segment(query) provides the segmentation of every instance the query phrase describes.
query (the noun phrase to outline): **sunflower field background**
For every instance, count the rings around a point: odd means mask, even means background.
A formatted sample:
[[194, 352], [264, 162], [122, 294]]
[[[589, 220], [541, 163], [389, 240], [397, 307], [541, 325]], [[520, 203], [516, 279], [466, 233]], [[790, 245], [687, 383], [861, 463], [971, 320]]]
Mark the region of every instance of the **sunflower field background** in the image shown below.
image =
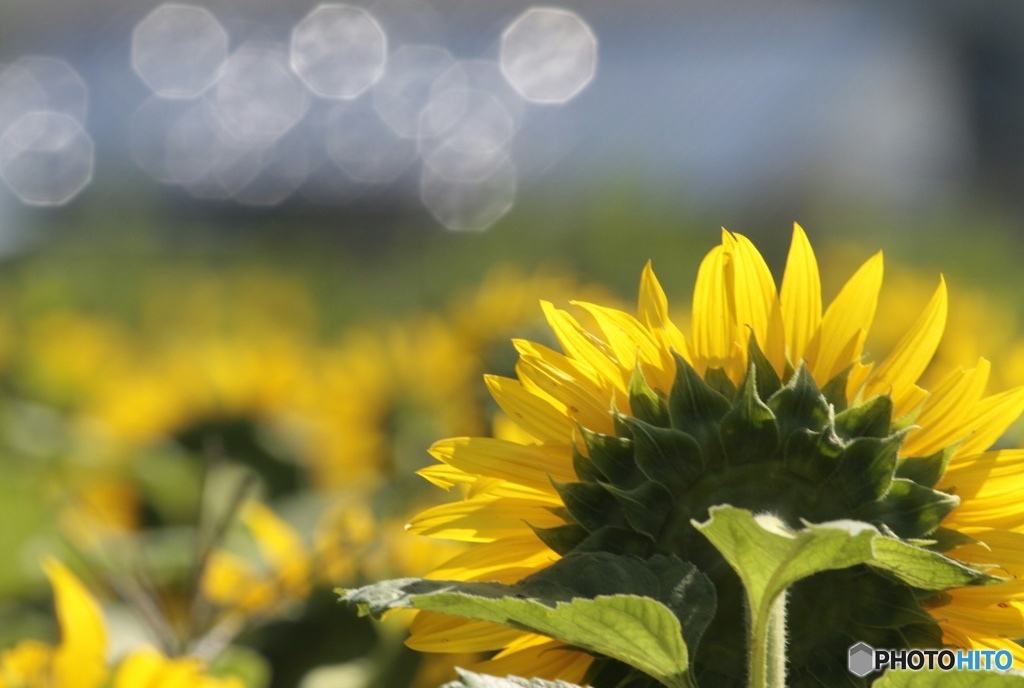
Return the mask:
[[[635, 311], [637, 281], [651, 259], [679, 324], [687, 324], [697, 267], [725, 228], [751, 237], [778, 281], [796, 220], [815, 244], [827, 298], [874, 252], [884, 250], [886, 278], [866, 352], [888, 352], [925, 307], [941, 272], [951, 290], [946, 335], [922, 381], [934, 385], [940, 370], [992, 360], [989, 394], [1024, 384], [1023, 209], [1019, 187], [1024, 174], [1024, 59], [1015, 40], [1024, 16], [1015, 6], [908, 3], [899, 13], [879, 4], [781, 2], [769, 8], [738, 2], [565, 3], [551, 9], [519, 49], [516, 37], [539, 16], [530, 4], [438, 0], [322, 6], [372, 27], [355, 57], [329, 53], [331, 24], [315, 25], [316, 3], [47, 2], [0, 5], [0, 642], [0, 688], [172, 686], [270, 688], [436, 688], [484, 659], [480, 653], [422, 655], [405, 646], [410, 619], [397, 613], [378, 623], [339, 603], [334, 589], [429, 573], [461, 548], [406, 532], [410, 518], [459, 494], [427, 450], [440, 439], [465, 436], [519, 437], [520, 432], [488, 393], [484, 374], [515, 377], [518, 339], [556, 347], [539, 302], [587, 301]], [[293, 53], [304, 26], [313, 30], [312, 68]], [[398, 91], [412, 102], [403, 110], [382, 106]], [[218, 134], [204, 117], [220, 117], [235, 130]], [[203, 57], [218, 51], [225, 53], [203, 78]], [[419, 79], [421, 103], [401, 86]], [[1003, 442], [1024, 438], [1018, 422]], [[398, 72], [402, 60], [427, 71]]]

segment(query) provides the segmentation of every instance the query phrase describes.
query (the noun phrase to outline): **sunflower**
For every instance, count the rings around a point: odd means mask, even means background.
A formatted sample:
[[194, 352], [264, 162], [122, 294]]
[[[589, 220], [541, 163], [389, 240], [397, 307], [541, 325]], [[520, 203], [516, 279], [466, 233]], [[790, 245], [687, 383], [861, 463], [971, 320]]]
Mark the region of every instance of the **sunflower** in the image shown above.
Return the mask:
[[[411, 521], [411, 532], [474, 544], [431, 574], [431, 578], [512, 583], [548, 567], [570, 552], [603, 550], [648, 556], [671, 553], [698, 565], [717, 587], [718, 611], [701, 644], [694, 670], [701, 685], [742, 685], [745, 660], [743, 592], [735, 575], [692, 525], [718, 503], [774, 514], [790, 527], [841, 519], [858, 520], [966, 563], [1009, 575], [1003, 584], [928, 593], [861, 566], [818, 574], [792, 587], [787, 605], [789, 679], [792, 685], [832, 685], [851, 680], [842, 658], [857, 640], [879, 647], [958, 647], [1008, 649], [1019, 663], [1024, 652], [1012, 639], [1024, 636], [1024, 567], [1024, 510], [1014, 489], [1024, 472], [1024, 449], [988, 450], [1024, 409], [1024, 387], [987, 397], [989, 361], [951, 370], [929, 391], [917, 384], [942, 340], [948, 310], [944, 279], [891, 352], [873, 361], [863, 347], [875, 315], [884, 272], [881, 252], [866, 260], [824, 310], [817, 261], [803, 229], [796, 225], [780, 289], [751, 241], [723, 230], [722, 242], [706, 255], [696, 277], [689, 337], [669, 319], [667, 299], [649, 263], [642, 273], [637, 316], [591, 303], [575, 303], [576, 315], [543, 302], [541, 307], [562, 351], [518, 339], [517, 379], [486, 377], [495, 401], [531, 439], [518, 442], [480, 436], [440, 440], [430, 451], [443, 465], [428, 470], [432, 483], [463, 487], [465, 499], [426, 510]], [[539, 635], [422, 611], [413, 622], [409, 645], [421, 651], [495, 653], [475, 669], [492, 674], [609, 683], [608, 663]], [[754, 404], [771, 419], [775, 434], [749, 436], [728, 427], [740, 402]], [[688, 413], [683, 386], [708, 402], [702, 414]]]

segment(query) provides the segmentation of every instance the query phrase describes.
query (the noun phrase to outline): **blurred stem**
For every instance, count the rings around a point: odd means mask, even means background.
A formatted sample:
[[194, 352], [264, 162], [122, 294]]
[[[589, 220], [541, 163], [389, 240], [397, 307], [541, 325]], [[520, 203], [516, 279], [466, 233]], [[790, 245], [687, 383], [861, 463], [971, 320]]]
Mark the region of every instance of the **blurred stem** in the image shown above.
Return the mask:
[[211, 468], [222, 460], [223, 453], [220, 447], [208, 442], [204, 447], [205, 461], [197, 517], [197, 537], [198, 551], [189, 586], [191, 601], [189, 616], [193, 635], [198, 632], [203, 609], [202, 582], [211, 557], [217, 546], [221, 544], [256, 482], [256, 476], [251, 473], [246, 473], [236, 486], [226, 509], [220, 517], [214, 521], [213, 529], [208, 536], [204, 536], [203, 525], [206, 521], [207, 486], [210, 478]]

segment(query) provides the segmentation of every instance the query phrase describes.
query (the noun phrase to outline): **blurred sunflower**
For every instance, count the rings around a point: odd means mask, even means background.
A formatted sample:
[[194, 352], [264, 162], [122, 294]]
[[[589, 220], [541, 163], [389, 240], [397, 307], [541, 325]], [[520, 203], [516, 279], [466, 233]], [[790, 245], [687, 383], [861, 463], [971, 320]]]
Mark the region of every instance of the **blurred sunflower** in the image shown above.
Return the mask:
[[[823, 313], [818, 264], [804, 232], [796, 226], [780, 291], [751, 241], [727, 232], [701, 263], [696, 282], [689, 338], [668, 317], [667, 299], [649, 264], [642, 274], [637, 316], [591, 303], [578, 303], [580, 319], [545, 302], [542, 309], [562, 351], [518, 339], [517, 379], [486, 377], [493, 399], [531, 439], [522, 441], [466, 436], [437, 442], [430, 451], [445, 467], [427, 471], [432, 483], [464, 487], [465, 499], [421, 512], [408, 526], [415, 533], [473, 544], [430, 575], [439, 579], [517, 581], [577, 549], [677, 555], [698, 565], [716, 585], [719, 613], [703, 638], [695, 672], [706, 685], [739, 685], [736, 667], [744, 666], [743, 591], [736, 576], [690, 521], [707, 519], [709, 507], [722, 503], [776, 514], [789, 526], [840, 519], [867, 521], [893, 536], [929, 546], [974, 566], [993, 565], [1016, 577], [1024, 570], [1024, 514], [1013, 488], [1024, 473], [1024, 449], [987, 451], [1024, 409], [1024, 387], [986, 397], [990, 366], [983, 358], [972, 369], [953, 368], [928, 391], [917, 384], [940, 343], [948, 315], [944, 279], [884, 360], [864, 362], [864, 343], [874, 321], [884, 268], [880, 252], [861, 265]], [[789, 678], [795, 685], [834, 685], [851, 677], [820, 658], [843, 655], [853, 642], [864, 641], [877, 647], [956, 646], [1007, 649], [1024, 662], [1024, 651], [1011, 639], [1024, 636], [1024, 582], [927, 594], [861, 566], [821, 574], [791, 589], [788, 602]], [[543, 637], [488, 624], [421, 612], [412, 624], [411, 647], [430, 652], [497, 652], [479, 671], [601, 683], [617, 668]], [[762, 419], [762, 433], [738, 424], [741, 406]]]
[[110, 666], [107, 659], [108, 639], [105, 623], [97, 602], [78, 578], [59, 561], [51, 559], [43, 565], [54, 591], [56, 611], [61, 632], [61, 640], [54, 648], [35, 640], [26, 640], [15, 647], [0, 653], [0, 688], [100, 688], [106, 686], [125, 688], [145, 685], [163, 688], [243, 688], [243, 684], [238, 678], [216, 678], [207, 674], [203, 663], [198, 658], [169, 658], [153, 648], [141, 647], [129, 653], [115, 666]]

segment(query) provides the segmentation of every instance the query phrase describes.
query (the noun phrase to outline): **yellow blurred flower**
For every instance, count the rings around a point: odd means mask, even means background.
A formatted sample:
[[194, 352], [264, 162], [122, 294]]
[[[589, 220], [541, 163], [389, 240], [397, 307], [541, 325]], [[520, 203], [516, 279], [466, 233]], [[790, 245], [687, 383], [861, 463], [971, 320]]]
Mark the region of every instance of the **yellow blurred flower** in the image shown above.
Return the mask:
[[223, 549], [217, 549], [212, 553], [202, 580], [202, 591], [209, 601], [231, 612], [249, 616], [257, 616], [275, 613], [285, 606], [305, 598], [311, 590], [312, 574], [312, 559], [308, 548], [295, 530], [265, 506], [257, 502], [250, 502], [243, 509], [241, 518], [254, 540], [264, 561], [263, 566], [256, 566], [249, 560]]
[[156, 650], [145, 647], [132, 651], [113, 669], [107, 662], [108, 639], [104, 620], [98, 604], [82, 582], [65, 566], [55, 559], [48, 559], [43, 565], [54, 591], [56, 612], [61, 634], [61, 641], [53, 648], [35, 640], [27, 640], [0, 654], [0, 688], [100, 688], [112, 684], [114, 688], [136, 688], [143, 685], [149, 688], [242, 688], [243, 684], [236, 678], [215, 678], [205, 675], [203, 662], [194, 658], [169, 659]]

